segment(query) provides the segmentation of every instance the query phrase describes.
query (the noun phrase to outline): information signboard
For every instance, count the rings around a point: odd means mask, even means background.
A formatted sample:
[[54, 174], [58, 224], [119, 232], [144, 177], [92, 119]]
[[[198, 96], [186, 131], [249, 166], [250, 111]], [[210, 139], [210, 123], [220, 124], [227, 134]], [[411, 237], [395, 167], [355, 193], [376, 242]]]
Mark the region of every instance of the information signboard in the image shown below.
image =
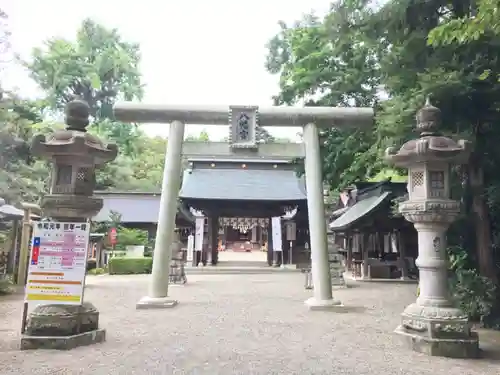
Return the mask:
[[109, 232], [109, 240], [111, 245], [114, 246], [116, 245], [117, 241], [117, 232], [116, 228], [111, 228]]
[[88, 247], [90, 232], [90, 225], [86, 223], [56, 222], [34, 222], [28, 273], [28, 278], [25, 291], [25, 302], [31, 304], [52, 303], [74, 305], [80, 305], [83, 301], [83, 294], [85, 279]]

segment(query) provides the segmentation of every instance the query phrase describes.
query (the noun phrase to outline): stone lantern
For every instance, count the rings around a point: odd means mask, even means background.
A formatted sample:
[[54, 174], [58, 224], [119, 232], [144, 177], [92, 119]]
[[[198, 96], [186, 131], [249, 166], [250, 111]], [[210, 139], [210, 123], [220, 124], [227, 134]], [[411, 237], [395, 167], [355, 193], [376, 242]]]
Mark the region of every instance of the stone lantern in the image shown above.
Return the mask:
[[422, 133], [419, 138], [408, 141], [397, 151], [393, 148], [386, 149], [386, 159], [391, 164], [408, 169], [408, 187], [409, 199], [399, 204], [399, 210], [406, 219], [413, 223], [418, 233], [418, 257], [416, 261], [420, 276], [419, 287], [420, 292], [417, 300], [406, 308], [402, 315], [402, 323], [395, 332], [408, 338], [413, 350], [431, 355], [459, 358], [478, 357], [478, 335], [471, 331], [471, 325], [466, 314], [451, 302], [448, 289], [448, 273], [446, 247], [446, 232], [450, 224], [457, 219], [460, 212], [460, 202], [451, 199], [450, 186], [450, 165], [466, 163], [470, 152], [470, 143], [463, 140], [457, 142], [438, 133], [438, 128], [441, 121], [441, 111], [427, 102], [418, 113], [416, 130]]
[[[106, 144], [96, 137], [86, 132], [86, 128], [89, 124], [89, 115], [90, 109], [86, 101], [74, 100], [66, 106], [66, 129], [55, 131], [48, 135], [36, 135], [32, 142], [32, 153], [48, 160], [52, 163], [50, 193], [43, 198], [40, 206], [44, 216], [59, 221], [83, 222], [97, 214], [101, 209], [103, 204], [102, 199], [93, 197], [95, 185], [95, 169], [116, 158], [118, 149], [115, 144]], [[99, 314], [96, 308], [88, 301], [80, 305], [51, 304], [39, 305], [29, 315], [25, 334], [21, 341], [21, 349], [70, 349], [74, 347], [104, 341], [106, 332], [98, 327]]]
[[67, 104], [66, 111], [66, 130], [57, 130], [47, 136], [40, 134], [35, 136], [32, 142], [32, 152], [39, 157], [49, 159], [52, 163], [50, 194], [45, 196], [42, 201], [41, 206], [44, 215], [62, 220], [69, 219], [78, 221], [93, 217], [101, 210], [103, 203], [101, 198], [92, 197], [95, 186], [95, 168], [103, 165], [115, 159], [118, 151], [115, 144], [105, 144], [97, 137], [86, 132], [86, 128], [89, 124], [89, 116], [90, 108], [86, 102], [79, 100], [75, 100]]

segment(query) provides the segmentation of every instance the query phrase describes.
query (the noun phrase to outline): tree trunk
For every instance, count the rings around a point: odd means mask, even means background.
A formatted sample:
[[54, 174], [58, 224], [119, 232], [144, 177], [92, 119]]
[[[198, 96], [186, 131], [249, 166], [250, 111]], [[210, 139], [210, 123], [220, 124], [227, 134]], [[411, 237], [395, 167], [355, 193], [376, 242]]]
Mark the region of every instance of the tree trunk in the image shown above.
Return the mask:
[[471, 163], [468, 169], [468, 177], [472, 195], [471, 212], [474, 216], [474, 220], [476, 232], [476, 252], [479, 271], [481, 275], [490, 278], [497, 283], [497, 276], [491, 244], [491, 233], [488, 209], [484, 195], [484, 177], [482, 168]]

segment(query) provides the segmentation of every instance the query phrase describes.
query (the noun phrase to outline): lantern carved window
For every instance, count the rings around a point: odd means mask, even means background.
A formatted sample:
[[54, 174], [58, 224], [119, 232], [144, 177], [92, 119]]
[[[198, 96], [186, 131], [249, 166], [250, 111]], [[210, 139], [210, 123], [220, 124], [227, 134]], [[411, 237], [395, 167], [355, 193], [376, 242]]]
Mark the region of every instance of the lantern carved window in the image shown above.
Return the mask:
[[75, 188], [75, 194], [80, 195], [92, 195], [95, 183], [94, 169], [89, 167], [80, 167], [76, 175]]
[[430, 192], [430, 197], [435, 198], [444, 198], [445, 196], [445, 175], [443, 171], [430, 171], [429, 174], [429, 178], [430, 184], [429, 188]]
[[423, 196], [424, 194], [424, 175], [423, 171], [415, 171], [411, 173], [411, 191], [412, 195], [419, 196]]
[[56, 185], [70, 185], [72, 180], [72, 166], [70, 166], [62, 165], [57, 168], [57, 172]]
[[60, 165], [56, 167], [55, 172], [56, 173], [55, 182], [52, 187], [52, 194], [72, 194], [72, 182], [73, 170], [72, 166], [68, 165]]

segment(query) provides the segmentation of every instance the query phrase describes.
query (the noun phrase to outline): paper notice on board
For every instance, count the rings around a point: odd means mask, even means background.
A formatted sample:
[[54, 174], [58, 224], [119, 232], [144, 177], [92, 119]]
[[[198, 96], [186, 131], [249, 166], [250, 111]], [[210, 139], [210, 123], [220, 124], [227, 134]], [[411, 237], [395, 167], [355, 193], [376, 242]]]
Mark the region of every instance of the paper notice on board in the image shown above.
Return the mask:
[[34, 222], [28, 273], [28, 278], [25, 290], [25, 300], [30, 305], [58, 303], [56, 304], [79, 305], [83, 302], [83, 293], [85, 282], [90, 232], [90, 227], [89, 223], [57, 222]]
[[205, 218], [203, 217], [197, 217], [195, 221], [195, 242], [194, 246], [196, 251], [202, 251], [204, 238], [204, 228]]
[[282, 238], [281, 217], [274, 217], [271, 219], [272, 227], [272, 241], [273, 251], [282, 251]]

